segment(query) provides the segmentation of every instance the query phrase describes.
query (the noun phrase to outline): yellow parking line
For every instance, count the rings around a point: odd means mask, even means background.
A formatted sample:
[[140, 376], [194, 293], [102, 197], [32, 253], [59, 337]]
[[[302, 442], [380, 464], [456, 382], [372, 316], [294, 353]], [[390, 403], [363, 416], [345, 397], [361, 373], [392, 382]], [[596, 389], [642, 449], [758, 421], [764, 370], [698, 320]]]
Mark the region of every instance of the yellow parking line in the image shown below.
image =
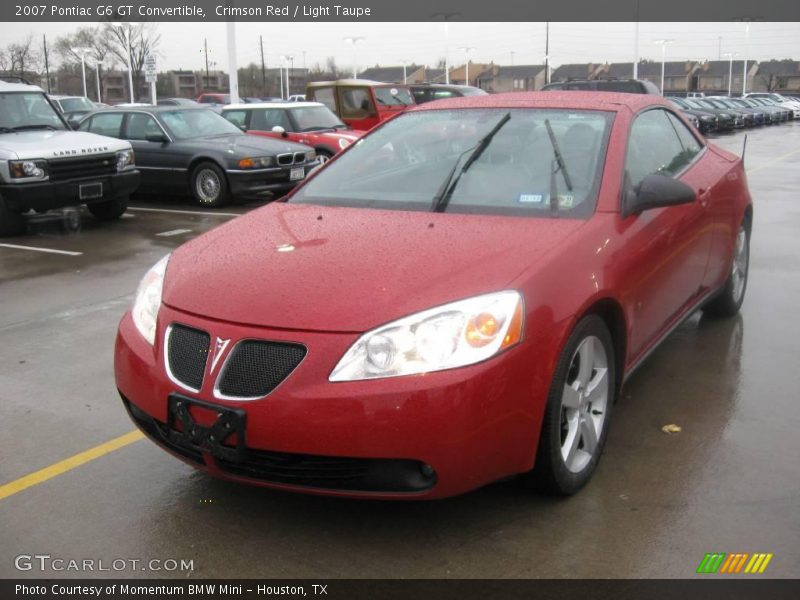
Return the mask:
[[746, 169], [746, 172], [748, 175], [759, 171], [763, 169], [773, 165], [799, 153], [800, 153], [800, 150], [794, 150], [794, 151], [781, 155], [766, 163], [755, 167], [751, 169]]
[[8, 483], [0, 486], [0, 501], [33, 486], [37, 485], [89, 462], [144, 438], [144, 434], [137, 429], [128, 433], [68, 458], [30, 474]]

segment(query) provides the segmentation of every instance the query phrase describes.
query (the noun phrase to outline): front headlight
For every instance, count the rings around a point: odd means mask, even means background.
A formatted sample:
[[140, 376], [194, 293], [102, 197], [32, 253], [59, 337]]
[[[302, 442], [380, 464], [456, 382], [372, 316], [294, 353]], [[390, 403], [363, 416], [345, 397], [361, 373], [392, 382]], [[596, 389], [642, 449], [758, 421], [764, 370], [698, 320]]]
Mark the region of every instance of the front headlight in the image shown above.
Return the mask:
[[346, 353], [328, 377], [331, 382], [351, 381], [425, 373], [465, 366], [483, 361], [518, 343], [522, 339], [523, 317], [523, 299], [517, 291], [504, 291], [454, 302], [415, 314], [390, 323], [362, 335]]
[[704, 115], [699, 117], [701, 121], [707, 122], [716, 120], [715, 117], [708, 115]]
[[163, 282], [168, 261], [170, 255], [167, 255], [157, 262], [143, 277], [138, 287], [132, 309], [132, 316], [134, 324], [143, 337], [152, 345], [155, 340], [157, 317], [161, 302]]
[[274, 160], [272, 156], [265, 156], [267, 157], [244, 158], [238, 161], [239, 168], [244, 169], [250, 169], [263, 168], [268, 167], [272, 165]]
[[311, 150], [305, 153], [305, 161], [307, 162], [311, 162], [315, 160], [316, 158], [316, 152], [315, 150]]
[[44, 179], [47, 175], [47, 162], [44, 160], [24, 160], [22, 161], [10, 161], [9, 164], [10, 175], [12, 179]]
[[132, 149], [120, 151], [116, 153], [116, 168], [118, 172], [131, 168], [135, 167], [135, 161], [134, 152]]
[[342, 138], [340, 138], [338, 142], [338, 144], [341, 150], [342, 150], [349, 146], [351, 142], [346, 139]]

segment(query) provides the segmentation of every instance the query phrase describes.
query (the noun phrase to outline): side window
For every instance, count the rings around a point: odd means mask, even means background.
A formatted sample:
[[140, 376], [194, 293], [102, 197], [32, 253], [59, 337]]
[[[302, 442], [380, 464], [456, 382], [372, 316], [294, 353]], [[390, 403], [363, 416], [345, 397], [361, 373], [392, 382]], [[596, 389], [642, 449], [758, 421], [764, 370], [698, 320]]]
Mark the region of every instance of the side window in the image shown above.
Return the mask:
[[121, 137], [121, 128], [123, 117], [123, 113], [105, 113], [95, 115], [91, 120], [88, 129], [90, 132], [111, 137]]
[[92, 118], [90, 118], [85, 120], [80, 123], [78, 129], [79, 131], [83, 131], [85, 132], [90, 131], [90, 125], [92, 121]]
[[335, 113], [337, 112], [334, 94], [334, 88], [329, 87], [327, 88], [318, 88], [314, 90], [313, 96], [313, 100], [323, 104]]
[[637, 187], [647, 175], [654, 173], [662, 173], [672, 175], [681, 170], [688, 161], [685, 157], [684, 148], [672, 124], [666, 111], [659, 109], [653, 109], [640, 114], [634, 121], [631, 128], [625, 162], [625, 168], [629, 178], [629, 185]]
[[251, 120], [250, 129], [262, 131], [271, 131], [273, 127], [278, 126], [282, 127], [287, 131], [291, 131], [291, 127], [289, 121], [286, 111], [282, 109], [265, 109], [254, 111]]
[[155, 120], [151, 115], [140, 113], [130, 113], [128, 119], [126, 126], [126, 139], [131, 140], [146, 140], [148, 135], [157, 135], [162, 133], [162, 132]]
[[340, 88], [341, 114], [342, 118], [363, 118], [375, 115], [375, 111], [372, 101], [370, 93], [368, 88], [354, 87]]
[[667, 114], [680, 140], [683, 150], [681, 157], [683, 164], [678, 166], [678, 170], [688, 165], [701, 150], [702, 146], [693, 134], [680, 119], [673, 114], [669, 113]]
[[247, 122], [247, 111], [243, 110], [237, 110], [235, 111], [227, 111], [223, 113], [223, 116], [229, 121], [238, 127], [241, 128], [245, 127]]

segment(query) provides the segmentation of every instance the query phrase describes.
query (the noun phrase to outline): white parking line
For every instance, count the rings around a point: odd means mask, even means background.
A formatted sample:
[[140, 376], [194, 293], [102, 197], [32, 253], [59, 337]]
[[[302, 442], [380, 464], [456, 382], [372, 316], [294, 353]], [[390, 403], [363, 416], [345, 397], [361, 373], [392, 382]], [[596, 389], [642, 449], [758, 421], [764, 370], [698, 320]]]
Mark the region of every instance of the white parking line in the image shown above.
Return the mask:
[[176, 229], [167, 231], [155, 234], [156, 236], [165, 237], [170, 237], [192, 232], [192, 229]]
[[0, 247], [4, 247], [14, 249], [26, 250], [42, 252], [49, 253], [59, 254], [71, 256], [78, 256], [83, 255], [83, 252], [68, 251], [48, 248], [34, 247], [30, 246], [18, 245], [12, 244], [0, 243]]
[[127, 207], [129, 211], [159, 212], [179, 214], [215, 216], [222, 217], [237, 217], [242, 215], [238, 213], [230, 213], [220, 212], [179, 210], [171, 209], [148, 208], [142, 207]]

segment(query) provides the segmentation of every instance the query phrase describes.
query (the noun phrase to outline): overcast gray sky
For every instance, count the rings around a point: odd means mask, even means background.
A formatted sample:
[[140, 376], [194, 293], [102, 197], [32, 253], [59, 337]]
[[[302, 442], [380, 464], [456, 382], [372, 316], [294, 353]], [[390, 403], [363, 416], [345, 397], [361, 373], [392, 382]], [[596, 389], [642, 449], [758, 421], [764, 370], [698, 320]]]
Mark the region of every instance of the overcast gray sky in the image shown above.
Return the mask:
[[[293, 54], [295, 67], [303, 67], [303, 53], [308, 68], [332, 55], [340, 67], [349, 68], [353, 62], [352, 49], [342, 39], [347, 36], [362, 36], [366, 39], [358, 45], [357, 61], [360, 68], [376, 65], [398, 65], [404, 60], [433, 66], [445, 53], [444, 23], [326, 23], [237, 23], [237, 51], [240, 65], [260, 61], [258, 38], [263, 35], [267, 66], [277, 66], [281, 55]], [[476, 62], [511, 63], [512, 51], [514, 64], [543, 63], [545, 43], [545, 23], [472, 23], [450, 22], [448, 47], [451, 64], [464, 63], [464, 46], [474, 47], [470, 58]], [[666, 60], [703, 59], [716, 60], [720, 51], [739, 53], [739, 59], [746, 54], [745, 25], [739, 22], [718, 23], [641, 23], [639, 27], [640, 57], [661, 60], [661, 48], [653, 41], [664, 38], [675, 40], [666, 48]], [[631, 62], [634, 54], [634, 23], [550, 23], [551, 60], [554, 65], [571, 62]], [[162, 39], [159, 48], [159, 69], [199, 69], [204, 66], [203, 39], [208, 38], [211, 60], [227, 69], [225, 23], [164, 23], [157, 25]], [[755, 22], [750, 24], [748, 59], [800, 58], [800, 23], [777, 23]], [[23, 39], [29, 34], [46, 35], [50, 41], [77, 28], [79, 23], [5, 23], [0, 23], [0, 46]]]

